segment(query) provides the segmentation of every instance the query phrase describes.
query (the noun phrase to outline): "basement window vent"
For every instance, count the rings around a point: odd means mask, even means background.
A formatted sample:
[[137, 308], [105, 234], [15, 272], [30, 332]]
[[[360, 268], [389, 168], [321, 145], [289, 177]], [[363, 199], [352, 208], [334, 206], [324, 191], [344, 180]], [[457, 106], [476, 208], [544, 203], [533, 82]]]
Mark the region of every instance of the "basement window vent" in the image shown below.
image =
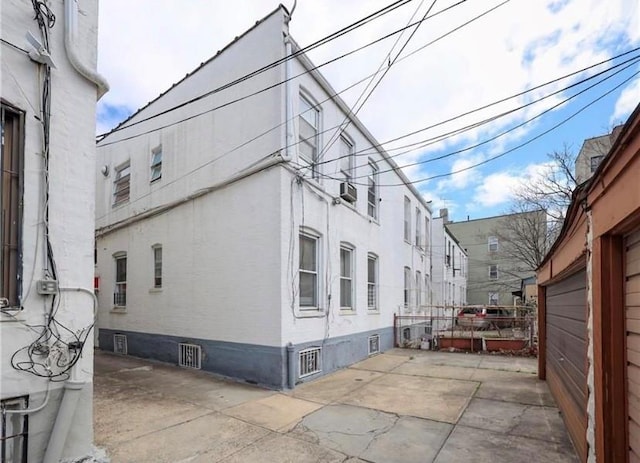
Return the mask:
[[28, 414], [6, 413], [11, 410], [23, 410], [28, 408], [29, 401], [28, 396], [5, 399], [0, 401], [0, 461], [10, 463], [28, 463], [28, 422], [29, 418]]
[[375, 334], [377, 335], [373, 335], [368, 338], [368, 354], [371, 355], [376, 354], [380, 352], [380, 340], [379, 335]]
[[321, 347], [314, 347], [306, 349], [299, 352], [299, 377], [301, 378], [315, 374], [321, 371]]
[[179, 366], [196, 369], [201, 369], [201, 346], [192, 344], [184, 343], [179, 343], [179, 349], [178, 362]]
[[114, 348], [114, 352], [120, 354], [127, 355], [128, 351], [127, 344], [127, 336], [122, 334], [114, 334], [114, 343], [113, 341]]

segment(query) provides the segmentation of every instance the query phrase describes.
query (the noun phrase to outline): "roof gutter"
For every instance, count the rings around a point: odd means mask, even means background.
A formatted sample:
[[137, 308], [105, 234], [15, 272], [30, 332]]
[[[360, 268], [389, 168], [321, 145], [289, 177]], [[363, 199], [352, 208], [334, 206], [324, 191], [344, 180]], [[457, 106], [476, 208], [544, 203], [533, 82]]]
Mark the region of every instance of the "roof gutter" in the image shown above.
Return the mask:
[[78, 12], [77, 5], [78, 0], [64, 0], [65, 14], [65, 32], [64, 41], [66, 53], [69, 60], [74, 69], [81, 75], [91, 82], [95, 84], [97, 88], [97, 96], [96, 101], [100, 99], [109, 89], [109, 85], [106, 79], [96, 71], [88, 67], [79, 57], [76, 51], [75, 42], [75, 38], [77, 26], [77, 16]]

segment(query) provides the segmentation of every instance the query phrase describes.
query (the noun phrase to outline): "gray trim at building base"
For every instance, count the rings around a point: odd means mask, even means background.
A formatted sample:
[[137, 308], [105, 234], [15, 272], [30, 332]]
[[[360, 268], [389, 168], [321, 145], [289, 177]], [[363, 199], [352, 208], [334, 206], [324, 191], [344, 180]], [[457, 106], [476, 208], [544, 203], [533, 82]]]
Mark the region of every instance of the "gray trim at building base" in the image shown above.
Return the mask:
[[[207, 371], [250, 383], [277, 389], [288, 388], [287, 346], [280, 347], [181, 337], [157, 334], [99, 328], [99, 348], [106, 351], [114, 351], [114, 334], [122, 334], [127, 336], [127, 354], [138, 357], [152, 359], [174, 364], [178, 364], [178, 343], [188, 343], [200, 346], [202, 351], [201, 369]], [[298, 371], [295, 372], [296, 383], [306, 382], [368, 358], [369, 337], [375, 334], [379, 335], [380, 353], [393, 348], [393, 326], [380, 329], [294, 345], [294, 363], [299, 369], [298, 354], [301, 350], [313, 347], [322, 347], [322, 363], [320, 372], [300, 379]]]

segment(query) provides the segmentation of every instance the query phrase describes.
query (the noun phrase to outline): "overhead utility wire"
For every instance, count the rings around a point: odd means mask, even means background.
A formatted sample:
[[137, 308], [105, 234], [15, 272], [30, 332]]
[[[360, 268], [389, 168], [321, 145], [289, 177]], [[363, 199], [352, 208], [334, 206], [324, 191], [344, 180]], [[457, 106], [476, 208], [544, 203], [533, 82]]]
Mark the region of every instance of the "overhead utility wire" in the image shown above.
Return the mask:
[[[414, 23], [371, 41], [353, 50], [344, 53], [310, 69], [266, 87], [222, 104], [171, 123], [107, 143], [101, 143], [100, 146], [107, 146], [132, 139], [167, 128], [226, 107], [270, 90], [311, 72], [333, 63], [385, 40], [421, 22], [418, 21]], [[107, 136], [163, 115], [187, 104], [187, 102], [180, 105], [166, 110], [130, 124], [123, 126], [124, 122], [109, 132], [95, 136], [102, 139]], [[360, 80], [320, 102], [320, 104], [331, 100], [336, 96], [349, 90], [364, 82], [376, 74], [373, 73]], [[462, 0], [438, 11], [426, 19], [431, 19], [466, 2], [468, 0]], [[288, 122], [285, 121], [257, 136], [248, 142], [233, 149], [228, 154], [280, 127]], [[402, 61], [448, 35], [448, 33], [421, 47], [397, 61]], [[217, 90], [214, 90], [193, 99], [192, 103], [208, 96]], [[289, 120], [299, 116], [298, 114]], [[479, 18], [479, 16], [469, 22]]]
[[[206, 162], [177, 178], [159, 187], [164, 188], [193, 173], [208, 166], [243, 147], [249, 144], [299, 116], [299, 114], [271, 128], [212, 159]], [[398, 63], [405, 60], [446, 37], [484, 16], [510, 0], [506, 1], [474, 17], [453, 29], [428, 42], [405, 56], [397, 60]], [[101, 143], [99, 147], [104, 147], [128, 140], [172, 126], [185, 121], [213, 111], [219, 108], [213, 108], [206, 111], [193, 115], [182, 120], [178, 121], [112, 142], [106, 143]], [[320, 103], [331, 101], [337, 96], [360, 84], [372, 76], [369, 75], [339, 92], [334, 93]], [[461, 4], [467, 0], [463, 0], [435, 13], [426, 19], [432, 18], [444, 12]], [[150, 195], [152, 193], [146, 193], [132, 202], [138, 201]], [[278, 149], [261, 158], [264, 159], [279, 151]], [[319, 67], [317, 66], [302, 74], [306, 74]], [[282, 81], [272, 86], [282, 85]], [[319, 133], [326, 132], [335, 128], [334, 127]], [[297, 142], [290, 146], [298, 145]]]
[[[153, 115], [124, 126], [119, 126], [108, 132], [98, 135], [97, 138], [103, 137], [124, 129], [132, 127], [141, 123], [168, 113], [200, 100], [206, 97], [224, 90], [243, 82], [271, 69], [272, 69], [287, 61], [330, 42], [366, 24], [387, 14], [404, 5], [409, 3], [414, 0], [398, 0], [332, 33], [300, 49], [291, 55], [281, 58], [225, 84], [205, 93]], [[121, 125], [126, 123], [125, 120]]]
[[[422, 18], [413, 30], [392, 61], [391, 56], [394, 49], [401, 39], [403, 34], [399, 36], [369, 82], [356, 101], [354, 105], [354, 110], [349, 109], [343, 120], [322, 150], [318, 155], [317, 161], [312, 164], [317, 165], [322, 158], [339, 138], [342, 132], [350, 125], [352, 118], [356, 116], [363, 107], [395, 63], [419, 29], [420, 25], [424, 22], [435, 5], [438, 0], [433, 1]], [[388, 62], [388, 65], [378, 80], [374, 83], [378, 74]], [[410, 23], [422, 5], [422, 1], [408, 22]], [[374, 85], [369, 92], [369, 87], [373, 84]]]
[[[378, 184], [379, 187], [390, 187], [403, 186], [409, 184], [413, 185], [438, 178], [443, 178], [467, 171], [486, 164], [502, 157], [535, 141], [553, 131], [578, 115], [594, 104], [606, 97], [630, 81], [635, 77], [640, 75], [640, 71], [637, 71], [629, 77], [603, 94], [588, 103], [572, 114], [550, 128], [523, 142], [497, 155], [490, 157], [485, 160], [458, 170], [442, 174], [432, 176], [405, 183], [385, 184]], [[324, 175], [323, 177], [328, 179], [341, 180], [330, 176]], [[361, 185], [366, 185], [368, 184], [355, 182], [352, 184]]]
[[[394, 158], [399, 156], [451, 138], [496, 120], [507, 115], [514, 113], [532, 105], [596, 78], [617, 68], [623, 66], [621, 69], [607, 78], [611, 77], [636, 64], [640, 59], [640, 54], [572, 84], [517, 107], [463, 127], [409, 144], [384, 150], [388, 152], [413, 147], [413, 148], [388, 156]], [[316, 164], [320, 165], [335, 162], [351, 155], [358, 156], [367, 156], [375, 152], [389, 141], [373, 147], [365, 148], [349, 155], [341, 155], [334, 159], [323, 161]], [[507, 133], [520, 127], [516, 126], [504, 133], [477, 144], [424, 162], [434, 161], [475, 148], [494, 140]], [[423, 131], [444, 124], [441, 122], [408, 134], [397, 137], [391, 141], [397, 141]], [[556, 106], [521, 124], [523, 125], [556, 107]], [[605, 80], [602, 80], [572, 97], [571, 99]], [[308, 165], [301, 165], [299, 170], [310, 169]], [[355, 169], [365, 167], [368, 163], [353, 167]], [[399, 167], [408, 167], [415, 164], [407, 164]], [[468, 112], [458, 117], [464, 117], [472, 112]], [[351, 177], [354, 179], [367, 177], [365, 176]], [[458, 118], [456, 117], [445, 121], [450, 122]], [[387, 172], [394, 169], [390, 169], [379, 173]]]
[[[531, 92], [573, 76], [584, 72], [601, 65], [640, 50], [640, 46], [628, 51], [578, 70], [556, 78], [542, 84], [537, 85], [531, 88], [474, 109], [466, 112], [442, 122], [435, 124], [430, 127], [435, 127], [473, 113], [490, 107]], [[211, 164], [227, 155], [259, 138], [273, 129], [264, 132], [226, 152], [208, 161], [177, 178], [161, 186], [161, 188], [166, 187], [191, 174]], [[285, 149], [289, 147], [295, 146], [300, 142], [295, 142], [272, 152], [277, 152]], [[146, 193], [132, 202], [138, 201], [150, 195], [152, 193]], [[405, 136], [401, 136], [389, 141], [397, 141]], [[411, 133], [410, 135], [420, 132], [425, 128]], [[388, 141], [376, 146], [381, 147]], [[105, 216], [100, 216], [99, 219]], [[330, 98], [324, 101], [330, 100]], [[265, 157], [272, 155], [270, 154]]]
[[[436, 161], [477, 148], [512, 132], [541, 117], [545, 114], [568, 102], [627, 69], [640, 61], [637, 59], [632, 62], [621, 69], [573, 95], [548, 108], [534, 116], [494, 136], [484, 140], [476, 144], [435, 157], [424, 160], [406, 164], [398, 167], [403, 168], [421, 165]], [[553, 93], [545, 96], [534, 102], [536, 103], [561, 91], [557, 91]], [[396, 169], [378, 170], [378, 174], [389, 172]], [[369, 177], [366, 175], [360, 175], [362, 176], [352, 177], [352, 180]], [[296, 164], [300, 166], [299, 171], [308, 167]], [[323, 177], [339, 180], [330, 176], [326, 175]], [[452, 137], [443, 137], [440, 141], [448, 139]], [[351, 181], [352, 185], [358, 183]]]

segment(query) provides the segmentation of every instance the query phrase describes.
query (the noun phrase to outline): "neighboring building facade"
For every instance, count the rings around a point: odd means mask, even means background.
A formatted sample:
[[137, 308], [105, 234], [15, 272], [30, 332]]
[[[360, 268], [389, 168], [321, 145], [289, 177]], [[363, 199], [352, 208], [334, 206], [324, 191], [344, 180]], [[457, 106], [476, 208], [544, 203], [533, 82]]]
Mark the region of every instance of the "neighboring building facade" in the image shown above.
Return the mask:
[[[510, 221], [517, 221], [521, 216], [534, 217], [541, 227], [546, 227], [545, 216], [541, 211], [504, 215], [460, 222], [448, 222], [447, 226], [460, 243], [462, 248], [467, 250], [468, 259], [467, 294], [467, 303], [473, 305], [514, 305], [514, 297], [512, 293], [520, 290], [521, 280], [534, 275], [534, 271], [528, 269], [526, 264], [516, 257], [512, 251], [515, 241], [520, 239], [510, 233], [511, 226], [506, 224]], [[545, 233], [540, 233], [541, 240]]]
[[441, 209], [439, 218], [433, 218], [432, 233], [432, 262], [433, 270], [432, 281], [433, 292], [432, 305], [436, 307], [465, 305], [467, 301], [467, 293], [466, 295], [468, 265], [467, 254], [454, 235], [450, 231], [447, 224], [448, 214], [446, 209]]
[[[92, 453], [93, 427], [92, 405], [94, 296], [93, 281], [95, 130], [96, 101], [106, 90], [106, 82], [94, 72], [97, 59], [98, 0], [66, 1], [33, 2], [3, 0], [0, 15], [2, 73], [1, 77], [2, 163], [1, 189], [2, 205], [0, 277], [0, 439], [3, 462], [37, 462], [80, 461]], [[42, 46], [42, 50], [33, 49], [24, 38], [28, 31]]]
[[576, 159], [575, 164], [575, 175], [577, 184], [581, 184], [591, 177], [615, 141], [623, 126], [619, 125], [614, 128], [611, 133], [587, 139], [583, 143]]
[[[97, 268], [99, 280], [99, 347], [199, 368], [276, 388], [294, 386], [393, 346], [393, 314], [403, 306], [419, 306], [428, 291], [430, 268], [428, 252], [430, 209], [392, 160], [350, 110], [304, 54], [285, 60], [299, 49], [288, 33], [289, 13], [281, 6], [195, 71], [132, 116], [98, 143], [97, 188]], [[225, 85], [273, 62], [280, 63], [234, 86]], [[162, 111], [208, 92], [207, 97], [155, 118]], [[405, 186], [382, 189], [380, 185], [395, 183]]]
[[640, 315], [640, 185], [638, 181], [640, 170], [640, 104], [634, 111], [589, 181], [575, 191], [559, 236], [538, 271], [539, 355], [539, 377], [547, 381], [581, 460], [608, 463], [640, 461]]

